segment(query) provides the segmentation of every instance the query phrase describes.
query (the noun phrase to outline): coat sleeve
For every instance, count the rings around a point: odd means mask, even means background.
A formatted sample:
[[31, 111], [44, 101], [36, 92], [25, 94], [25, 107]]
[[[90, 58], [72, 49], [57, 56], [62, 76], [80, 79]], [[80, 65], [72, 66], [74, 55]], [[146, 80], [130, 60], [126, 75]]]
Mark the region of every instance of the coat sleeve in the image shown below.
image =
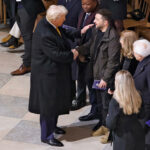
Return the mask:
[[109, 105], [109, 108], [108, 113], [106, 119], [106, 125], [109, 129], [114, 130], [116, 128], [118, 119], [119, 117], [119, 104], [113, 99], [112, 99]]
[[41, 43], [42, 49], [45, 55], [51, 59], [52, 60], [59, 63], [71, 63], [73, 60], [73, 53], [70, 51], [65, 51], [61, 50], [61, 47], [58, 47], [57, 43], [51, 38], [46, 36], [44, 38], [43, 36]]
[[76, 38], [81, 38], [81, 30], [80, 29], [76, 29], [76, 28], [71, 27], [67, 29], [63, 28], [62, 29], [63, 33], [65, 34], [67, 38], [73, 41], [75, 41]]
[[79, 53], [79, 54], [84, 56], [85, 55], [89, 55], [90, 53], [90, 48], [92, 41], [92, 37], [91, 39], [82, 45], [76, 48]]
[[111, 78], [112, 80], [112, 75], [113, 77], [118, 70], [120, 65], [120, 48], [121, 48], [119, 43], [118, 38], [114, 37], [109, 43], [108, 48], [108, 60], [105, 71], [104, 72], [104, 76], [102, 78], [104, 81], [109, 82], [110, 80]]
[[147, 71], [147, 79], [148, 91], [150, 94], [150, 63], [147, 65], [149, 65]]

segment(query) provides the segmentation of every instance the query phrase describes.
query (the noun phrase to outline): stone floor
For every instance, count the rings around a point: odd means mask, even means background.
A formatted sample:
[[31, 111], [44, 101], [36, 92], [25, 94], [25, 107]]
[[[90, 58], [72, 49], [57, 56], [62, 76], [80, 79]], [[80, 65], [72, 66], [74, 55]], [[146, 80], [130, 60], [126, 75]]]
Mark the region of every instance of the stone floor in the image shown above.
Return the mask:
[[[23, 46], [18, 48], [16, 53], [9, 53], [7, 48], [0, 47], [0, 150], [42, 150], [112, 150], [111, 144], [104, 144], [104, 145], [100, 143], [100, 137], [92, 137], [91, 135], [92, 131], [91, 130], [94, 125], [97, 121], [80, 122], [78, 119], [79, 116], [89, 113], [90, 106], [87, 106], [77, 111], [73, 111], [68, 115], [64, 115], [60, 117], [58, 125], [64, 128], [68, 133], [60, 138], [57, 134], [55, 138], [59, 138], [63, 142], [65, 146], [62, 148], [52, 147], [48, 145], [41, 143], [40, 140], [39, 116], [28, 112], [28, 102], [30, 83], [30, 74], [25, 75], [21, 76], [10, 76], [10, 72], [19, 67], [21, 63], [21, 59], [20, 55], [24, 54], [19, 52], [23, 50]], [[0, 31], [0, 39], [8, 33], [5, 31]]]

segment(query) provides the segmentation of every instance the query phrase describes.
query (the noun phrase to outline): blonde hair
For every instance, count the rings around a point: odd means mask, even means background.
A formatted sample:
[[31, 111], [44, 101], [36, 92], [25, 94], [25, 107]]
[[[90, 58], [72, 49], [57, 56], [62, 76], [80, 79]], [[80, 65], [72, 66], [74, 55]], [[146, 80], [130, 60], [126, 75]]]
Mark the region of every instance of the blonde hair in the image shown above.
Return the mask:
[[62, 16], [60, 15], [67, 15], [68, 11], [64, 6], [60, 5], [51, 5], [48, 9], [46, 13], [46, 18], [50, 21], [58, 19], [60, 17]]
[[125, 30], [121, 32], [120, 40], [121, 39], [123, 41], [121, 53], [122, 56], [120, 57], [124, 56], [130, 59], [134, 58], [133, 57], [133, 43], [138, 39], [137, 34], [133, 31], [127, 30]]
[[134, 81], [131, 74], [127, 71], [126, 70], [122, 70], [118, 72], [115, 77], [115, 87], [114, 96], [113, 96], [117, 101], [119, 103], [120, 109], [121, 107], [123, 109], [123, 113], [129, 115], [136, 113], [134, 114], [137, 114], [138, 113], [142, 103], [142, 100], [140, 95], [136, 89], [135, 86]]

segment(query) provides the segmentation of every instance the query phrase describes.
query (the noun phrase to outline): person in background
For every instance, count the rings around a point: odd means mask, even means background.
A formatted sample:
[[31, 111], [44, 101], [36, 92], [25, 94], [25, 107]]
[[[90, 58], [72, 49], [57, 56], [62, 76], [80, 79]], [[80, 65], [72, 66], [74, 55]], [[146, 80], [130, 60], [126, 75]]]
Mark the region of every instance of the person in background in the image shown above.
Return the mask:
[[[71, 110], [76, 110], [86, 105], [86, 100], [87, 96], [86, 87], [88, 87], [89, 93], [89, 99], [92, 106], [90, 111], [87, 115], [79, 117], [79, 120], [82, 121], [87, 121], [95, 119], [97, 117], [96, 98], [96, 94], [94, 89], [92, 89], [93, 80], [93, 76], [91, 77], [87, 77], [88, 67], [90, 59], [90, 57], [89, 55], [85, 56], [79, 55], [79, 59], [77, 60], [78, 64], [78, 70], [77, 89], [77, 95], [76, 99], [72, 101], [72, 106]], [[97, 0], [82, 0], [82, 5], [83, 11], [80, 13], [78, 21], [78, 29], [82, 29], [85, 26], [89, 24], [92, 24], [94, 20], [96, 12], [99, 8], [99, 5]], [[93, 29], [89, 29], [82, 37], [82, 38], [77, 40], [77, 44], [78, 46], [82, 45], [87, 42], [91, 38], [92, 30]]]
[[122, 30], [123, 32], [124, 27], [123, 24], [123, 20], [126, 18], [127, 14], [127, 0], [100, 0], [100, 4], [102, 8], [108, 9], [112, 14], [112, 17], [114, 21], [115, 26], [119, 34]]
[[41, 12], [45, 11], [44, 5], [43, 4], [41, 0], [16, 0], [17, 6], [17, 11], [16, 20], [22, 35], [24, 41], [24, 45], [25, 49], [23, 57], [23, 62], [21, 66], [16, 70], [12, 72], [11, 71], [11, 75], [22, 75], [27, 73], [31, 71], [31, 55], [32, 41], [32, 37], [34, 25], [37, 15], [38, 14]]
[[113, 150], [145, 150], [145, 136], [144, 129], [141, 124], [139, 120], [140, 119], [144, 118], [144, 109], [142, 106], [142, 101], [141, 97], [139, 93], [136, 89], [135, 86], [134, 81], [131, 74], [127, 71], [125, 70], [121, 70], [116, 74], [115, 79], [115, 89], [113, 97], [110, 102], [108, 114], [106, 118], [106, 126], [113, 132], [112, 136], [113, 140]]
[[[58, 5], [63, 5], [68, 11], [68, 15], [67, 13], [66, 19], [63, 25], [63, 28], [70, 29], [68, 30], [72, 29], [70, 30], [74, 29], [73, 30], [77, 28], [78, 20], [79, 15], [82, 9], [81, 4], [81, 0], [58, 0]], [[77, 63], [78, 62], [74, 61], [72, 63], [72, 102], [75, 98], [76, 100], [76, 83], [78, 72], [78, 68]], [[71, 46], [71, 48], [74, 48], [76, 46], [76, 42], [75, 41], [73, 42], [72, 40], [68, 39], [69, 43]]]
[[128, 30], [124, 30], [126, 31], [122, 31], [120, 37], [120, 41], [122, 49], [121, 50], [121, 69], [126, 70], [127, 70], [133, 75], [135, 71], [138, 64], [138, 62], [135, 58], [133, 54], [133, 43], [138, 39], [137, 35], [134, 31]]
[[145, 141], [146, 145], [146, 150], [149, 150], [150, 148], [150, 128], [146, 126], [145, 127], [145, 123], [149, 120], [150, 120], [150, 43], [149, 41], [145, 39], [141, 39], [134, 42], [133, 47], [134, 54], [135, 58], [139, 61], [139, 63], [136, 69], [135, 73], [133, 77], [134, 77], [135, 85], [137, 89], [140, 93], [144, 104], [145, 112], [145, 117], [143, 122], [144, 126], [146, 129], [145, 131], [146, 137]]

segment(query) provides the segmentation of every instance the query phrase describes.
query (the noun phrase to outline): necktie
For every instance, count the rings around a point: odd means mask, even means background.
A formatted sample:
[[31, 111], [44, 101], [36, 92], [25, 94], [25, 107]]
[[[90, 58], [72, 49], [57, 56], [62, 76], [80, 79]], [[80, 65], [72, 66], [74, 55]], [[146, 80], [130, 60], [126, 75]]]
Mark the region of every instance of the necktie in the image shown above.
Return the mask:
[[57, 31], [60, 36], [61, 36], [61, 34], [59, 28], [56, 28]]
[[87, 12], [84, 18], [83, 25], [82, 26], [84, 27], [87, 19], [89, 15]]

